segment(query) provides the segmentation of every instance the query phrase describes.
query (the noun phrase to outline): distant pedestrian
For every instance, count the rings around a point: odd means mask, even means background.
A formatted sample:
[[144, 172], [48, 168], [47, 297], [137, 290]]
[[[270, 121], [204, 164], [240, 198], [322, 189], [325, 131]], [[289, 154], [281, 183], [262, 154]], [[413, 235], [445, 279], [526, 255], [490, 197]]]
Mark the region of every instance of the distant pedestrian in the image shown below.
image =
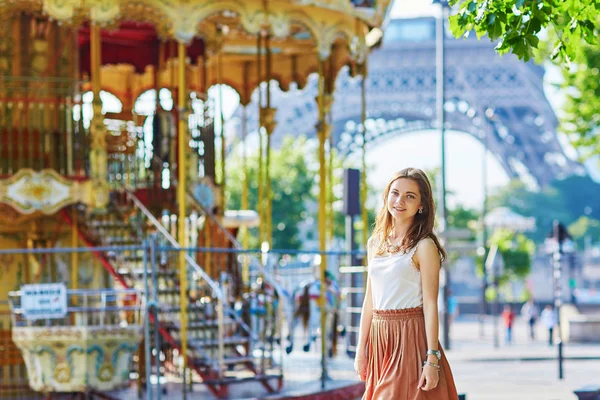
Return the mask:
[[521, 314], [527, 321], [529, 325], [530, 332], [530, 336], [531, 340], [535, 340], [535, 326], [537, 319], [539, 315], [539, 311], [537, 307], [532, 299], [529, 299], [523, 306], [521, 310]]
[[553, 334], [554, 328], [557, 324], [557, 317], [555, 311], [551, 305], [547, 305], [544, 309], [541, 314], [541, 320], [544, 325], [548, 331], [548, 340], [549, 346], [553, 346]]
[[511, 305], [505, 305], [502, 314], [503, 323], [505, 328], [506, 338], [506, 344], [511, 346], [512, 342], [512, 329], [514, 321], [515, 315], [510, 306]]

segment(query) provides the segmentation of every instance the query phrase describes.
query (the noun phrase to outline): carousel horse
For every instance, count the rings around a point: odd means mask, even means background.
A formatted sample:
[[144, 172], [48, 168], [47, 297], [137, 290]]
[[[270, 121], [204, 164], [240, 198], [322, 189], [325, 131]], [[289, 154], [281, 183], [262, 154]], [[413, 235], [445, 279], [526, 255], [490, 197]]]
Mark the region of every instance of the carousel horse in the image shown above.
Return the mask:
[[[287, 355], [292, 352], [294, 344], [294, 332], [298, 318], [302, 320], [306, 341], [303, 347], [304, 352], [309, 352], [312, 341], [316, 341], [317, 336], [316, 334], [320, 327], [320, 312], [324, 309], [326, 313], [327, 324], [329, 332], [325, 332], [324, 337], [330, 336], [331, 341], [329, 351], [329, 357], [334, 357], [336, 353], [338, 334], [338, 326], [340, 319], [340, 302], [341, 292], [333, 274], [328, 271], [326, 273], [326, 298], [325, 305], [321, 304], [320, 289], [321, 281], [316, 279], [302, 282], [299, 287], [294, 290], [290, 299], [290, 307], [288, 320], [289, 328], [288, 338], [289, 344], [286, 349]], [[340, 336], [344, 334], [343, 328]]]

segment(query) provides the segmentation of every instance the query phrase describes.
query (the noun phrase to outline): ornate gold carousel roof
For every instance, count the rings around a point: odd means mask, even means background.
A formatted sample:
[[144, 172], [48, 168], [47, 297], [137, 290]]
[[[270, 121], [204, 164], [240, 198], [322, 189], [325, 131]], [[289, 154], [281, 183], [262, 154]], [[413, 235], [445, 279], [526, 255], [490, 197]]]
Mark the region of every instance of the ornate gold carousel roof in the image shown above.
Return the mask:
[[[265, 44], [260, 49], [257, 43], [259, 35], [268, 39], [272, 62], [272, 77], [286, 91], [293, 81], [303, 88], [309, 74], [318, 70], [319, 61], [327, 60], [326, 73], [334, 77], [343, 65], [361, 65], [369, 50], [369, 34], [379, 30], [392, 0], [140, 0], [0, 0], [0, 18], [10, 19], [17, 13], [24, 12], [58, 21], [61, 26], [86, 30], [90, 23], [101, 25], [103, 42], [101, 80], [102, 89], [115, 94], [122, 99], [135, 99], [144, 91], [155, 87], [155, 70], [159, 70], [159, 82], [162, 87], [175, 87], [176, 59], [165, 56], [163, 65], [159, 57], [143, 60], [144, 47], [154, 46], [157, 54], [161, 45], [168, 49], [169, 42], [177, 41], [188, 44], [187, 82], [190, 90], [204, 91], [206, 87], [218, 83], [229, 84], [239, 93], [243, 104], [250, 102], [250, 95], [260, 80], [258, 59], [266, 53]], [[110, 56], [104, 47], [107, 43], [117, 44], [127, 42], [129, 55], [140, 52], [137, 67]], [[198, 52], [189, 51], [198, 40], [202, 49]], [[148, 40], [139, 39], [139, 33], [149, 32]], [[130, 110], [133, 106], [124, 102], [124, 109]]]

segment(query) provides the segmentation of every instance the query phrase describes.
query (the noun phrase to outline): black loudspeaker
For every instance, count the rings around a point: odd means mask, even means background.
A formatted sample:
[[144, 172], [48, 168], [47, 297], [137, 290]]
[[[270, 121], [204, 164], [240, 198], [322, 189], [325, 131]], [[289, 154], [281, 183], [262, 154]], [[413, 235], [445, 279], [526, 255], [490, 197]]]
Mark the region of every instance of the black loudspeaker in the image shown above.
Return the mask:
[[345, 169], [343, 178], [344, 186], [343, 200], [344, 208], [344, 215], [355, 216], [360, 214], [360, 171], [356, 169]]

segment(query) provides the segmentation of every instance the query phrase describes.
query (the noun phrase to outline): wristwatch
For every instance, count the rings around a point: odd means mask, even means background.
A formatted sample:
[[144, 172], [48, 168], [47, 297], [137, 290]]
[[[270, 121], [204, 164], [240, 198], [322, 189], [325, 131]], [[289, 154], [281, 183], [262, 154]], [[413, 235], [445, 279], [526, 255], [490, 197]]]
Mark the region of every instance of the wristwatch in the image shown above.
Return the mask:
[[439, 362], [441, 359], [441, 351], [437, 350], [428, 350], [426, 354], [426, 358], [429, 355], [434, 355], [438, 360]]

